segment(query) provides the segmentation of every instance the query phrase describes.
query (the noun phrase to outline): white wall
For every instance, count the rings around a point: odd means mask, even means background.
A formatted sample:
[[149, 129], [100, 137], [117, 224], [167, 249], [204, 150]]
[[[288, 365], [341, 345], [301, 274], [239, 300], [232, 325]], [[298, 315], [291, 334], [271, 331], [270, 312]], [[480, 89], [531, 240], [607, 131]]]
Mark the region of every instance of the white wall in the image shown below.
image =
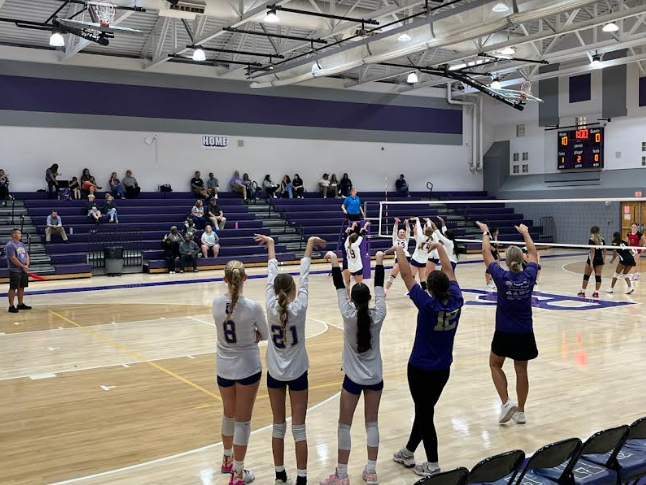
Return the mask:
[[[510, 140], [510, 158], [515, 153], [530, 152], [529, 166], [529, 174], [557, 173], [557, 131], [546, 131], [538, 125], [538, 103], [528, 103], [525, 111], [519, 112], [488, 97], [485, 102], [485, 125], [486, 139], [485, 153], [494, 141]], [[641, 168], [642, 157], [646, 152], [642, 152], [642, 142], [646, 142], [646, 107], [638, 107], [638, 82], [640, 75], [638, 64], [629, 64], [627, 74], [627, 94], [628, 116], [615, 119], [605, 127], [605, 170]], [[592, 76], [592, 100], [585, 102], [569, 104], [569, 78], [561, 78], [559, 88], [559, 113], [562, 126], [574, 125], [576, 116], [586, 116], [589, 122], [596, 122], [601, 115], [602, 108], [601, 71], [593, 71]], [[516, 138], [516, 125], [521, 123], [526, 124], [526, 137]]]
[[[222, 185], [229, 180], [234, 170], [250, 173], [251, 178], [260, 182], [266, 173], [271, 174], [275, 183], [285, 174], [299, 173], [304, 180], [308, 190], [314, 190], [323, 172], [348, 173], [360, 191], [383, 190], [386, 176], [389, 190], [394, 190], [394, 181], [403, 171], [413, 190], [426, 190], [426, 181], [433, 181], [436, 190], [482, 190], [482, 174], [471, 174], [468, 169], [470, 150], [466, 145], [456, 146], [422, 145], [242, 137], [230, 137], [230, 148], [223, 150], [205, 150], [201, 148], [199, 134], [158, 133], [158, 157], [155, 159], [155, 146], [146, 146], [144, 139], [156, 134], [140, 132], [12, 127], [0, 127], [1, 163], [9, 175], [13, 191], [29, 191], [45, 188], [44, 176], [46, 168], [57, 162], [63, 178], [80, 175], [83, 168], [89, 168], [100, 184], [106, 184], [111, 171], [117, 171], [121, 178], [126, 168], [132, 169], [144, 191], [157, 190], [158, 184], [171, 183], [175, 191], [189, 191], [189, 181], [195, 170], [200, 170], [205, 179], [209, 171], [215, 172]], [[470, 142], [470, 120], [465, 116], [465, 142]], [[238, 147], [238, 140], [244, 141], [244, 147]]]

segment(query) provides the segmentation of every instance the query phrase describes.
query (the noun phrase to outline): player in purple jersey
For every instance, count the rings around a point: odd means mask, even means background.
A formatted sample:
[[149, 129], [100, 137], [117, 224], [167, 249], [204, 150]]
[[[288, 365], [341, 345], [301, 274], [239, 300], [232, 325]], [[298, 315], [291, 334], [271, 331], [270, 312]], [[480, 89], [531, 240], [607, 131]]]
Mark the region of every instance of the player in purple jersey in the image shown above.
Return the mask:
[[[499, 423], [505, 423], [512, 419], [519, 424], [526, 424], [525, 405], [529, 391], [528, 362], [539, 356], [533, 331], [531, 299], [538, 272], [538, 260], [536, 248], [527, 228], [523, 223], [515, 228], [522, 235], [527, 248], [528, 260], [527, 268], [523, 269], [524, 258], [522, 250], [516, 246], [509, 246], [505, 252], [505, 258], [509, 271], [502, 269], [491, 254], [491, 235], [486, 224], [476, 222], [483, 232], [482, 255], [497, 289], [496, 326], [491, 348], [490, 367], [493, 381], [502, 402]], [[507, 379], [503, 369], [506, 357], [513, 359], [516, 373], [516, 386], [518, 406], [510, 400], [507, 389]]]
[[[392, 456], [394, 461], [408, 467], [414, 467], [415, 473], [421, 476], [429, 476], [440, 471], [439, 465], [437, 436], [434, 423], [434, 409], [449, 378], [454, 340], [464, 300], [447, 253], [441, 243], [431, 242], [428, 250], [437, 250], [443, 271], [433, 270], [426, 279], [428, 292], [417, 284], [405, 256], [404, 248], [398, 245], [393, 247], [400, 265], [400, 273], [409, 291], [409, 295], [418, 310], [416, 334], [407, 372], [410, 390], [415, 404], [415, 419], [407, 445]], [[415, 465], [414, 453], [420, 442], [423, 442], [426, 454], [426, 462]]]

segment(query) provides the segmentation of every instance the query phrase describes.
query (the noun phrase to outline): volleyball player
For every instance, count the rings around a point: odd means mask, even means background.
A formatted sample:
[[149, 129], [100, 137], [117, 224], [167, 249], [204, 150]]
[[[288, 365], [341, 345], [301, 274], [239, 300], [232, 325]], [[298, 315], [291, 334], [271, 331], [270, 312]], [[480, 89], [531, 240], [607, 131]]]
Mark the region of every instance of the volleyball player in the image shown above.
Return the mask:
[[316, 246], [325, 246], [325, 241], [317, 237], [310, 237], [300, 264], [300, 281], [298, 289], [292, 276], [285, 273], [279, 274], [273, 238], [267, 236], [256, 234], [255, 241], [268, 247], [268, 279], [266, 289], [266, 305], [269, 328], [271, 336], [267, 351], [267, 386], [273, 417], [272, 446], [276, 476], [275, 485], [291, 484], [284, 467], [284, 441], [287, 429], [286, 420], [286, 395], [289, 388], [292, 417], [292, 433], [296, 447], [297, 477], [296, 485], [305, 485], [307, 481], [307, 461], [308, 457], [305, 420], [308, 402], [308, 375], [309, 361], [305, 346], [305, 336], [306, 314], [308, 306], [308, 289], [311, 255]]
[[600, 234], [600, 228], [597, 226], [593, 226], [590, 231], [591, 235], [588, 244], [592, 246], [598, 246], [590, 248], [590, 250], [584, 272], [582, 287], [577, 296], [581, 297], [585, 297], [585, 291], [592, 272], [595, 274], [595, 290], [592, 296], [594, 298], [598, 298], [602, 280], [601, 272], [602, 272], [606, 257], [606, 249], [600, 247], [605, 245], [605, 240]]
[[[491, 347], [490, 366], [493, 381], [502, 403], [499, 419], [499, 423], [505, 423], [512, 419], [519, 424], [526, 424], [525, 406], [529, 390], [528, 363], [539, 355], [534, 335], [531, 303], [532, 293], [538, 269], [536, 248], [527, 228], [524, 224], [515, 227], [522, 236], [528, 249], [529, 263], [523, 271], [523, 252], [518, 246], [509, 246], [505, 252], [505, 258], [509, 271], [502, 269], [492, 256], [490, 243], [491, 235], [486, 224], [476, 222], [483, 232], [482, 253], [486, 264], [497, 288], [496, 327]], [[509, 399], [506, 376], [503, 369], [506, 358], [514, 359], [518, 406]]]
[[363, 262], [360, 247], [367, 230], [370, 225], [370, 221], [364, 224], [363, 228], [359, 229], [359, 223], [355, 222], [352, 227], [352, 231], [344, 242], [344, 246], [346, 258], [346, 264], [344, 268], [345, 283], [349, 293], [351, 285], [351, 280], [354, 279], [355, 284], [363, 281]]
[[228, 293], [217, 297], [213, 300], [213, 316], [217, 330], [217, 380], [221, 397], [223, 401], [222, 438], [224, 453], [221, 469], [222, 473], [231, 473], [230, 485], [241, 485], [252, 482], [255, 478], [252, 472], [244, 469], [244, 462], [251, 431], [251, 419], [262, 372], [258, 342], [268, 338], [267, 322], [261, 306], [254, 301], [243, 296], [243, 289], [246, 278], [244, 265], [240, 261], [232, 260], [225, 265], [224, 280], [228, 286]]
[[[500, 260], [498, 240], [500, 232], [499, 228], [495, 227], [491, 227], [490, 231], [492, 239], [490, 242], [491, 248], [491, 253], [493, 258], [496, 263], [500, 264]], [[489, 292], [489, 290], [494, 291], [496, 287], [489, 273], [489, 269], [487, 267], [485, 273], [486, 284], [486, 288]]]
[[454, 236], [453, 231], [449, 230], [448, 229], [443, 218], [437, 215], [437, 219], [440, 221], [441, 227], [440, 231], [433, 223], [434, 231], [434, 238], [444, 247], [450, 262], [453, 272], [456, 269], [458, 261], [458, 253]]
[[370, 485], [378, 485], [376, 466], [379, 444], [378, 411], [383, 388], [383, 368], [380, 347], [380, 334], [387, 312], [383, 286], [384, 282], [383, 252], [379, 251], [376, 255], [376, 265], [374, 282], [375, 308], [369, 308], [371, 297], [369, 287], [362, 283], [354, 285], [348, 298], [337, 257], [334, 252], [328, 252], [325, 258], [331, 262], [333, 281], [336, 288], [338, 303], [343, 320], [344, 330], [344, 346], [342, 356], [342, 367], [345, 373], [340, 400], [340, 412], [338, 426], [338, 463], [335, 473], [321, 481], [321, 485], [349, 485], [348, 466], [351, 444], [351, 427], [355, 410], [362, 393], [364, 394], [364, 410], [367, 441], [368, 460], [363, 472], [363, 479]]
[[[529, 263], [529, 255], [527, 247], [523, 247], [522, 250], [524, 259], [523, 264], [523, 270], [526, 269], [526, 268]], [[538, 269], [537, 276], [535, 284], [535, 286], [538, 286], [541, 272], [542, 271], [542, 267], [540, 262], [541, 258], [537, 250], [537, 259]]]
[[[398, 224], [402, 221], [398, 218], [395, 218], [395, 223], [393, 227], [393, 231], [392, 240], [393, 246], [401, 247], [404, 251], [404, 254], [407, 261], [410, 261], [410, 254], [408, 249], [410, 240], [410, 225], [408, 220], [404, 220], [405, 229], [400, 229]], [[385, 295], [391, 287], [400, 272], [399, 265], [396, 257], [395, 262], [385, 287]]]
[[[634, 247], [642, 247], [646, 246], [646, 239], [643, 234], [639, 231], [639, 227], [634, 221], [631, 225], [631, 230], [627, 235], [630, 245]], [[636, 264], [630, 271], [630, 276], [633, 281], [639, 281], [639, 272]], [[639, 258], [643, 250], [638, 250], [636, 256]]]
[[[401, 247], [394, 248], [401, 261], [401, 275], [408, 289], [410, 298], [418, 309], [416, 335], [407, 370], [410, 391], [415, 405], [415, 419], [407, 445], [393, 455], [394, 461], [408, 467], [413, 467], [416, 474], [423, 476], [429, 476], [440, 471], [438, 455], [437, 435], [434, 423], [434, 409], [449, 378], [454, 340], [464, 300], [453, 270], [453, 266], [443, 246], [438, 243], [432, 243], [433, 248], [437, 249], [443, 271], [434, 271], [429, 274], [427, 280], [428, 293], [417, 285], [408, 264], [404, 262], [404, 254]], [[424, 445], [427, 461], [416, 466], [414, 453], [421, 441]]]
[[414, 238], [416, 242], [415, 250], [411, 258], [412, 272], [414, 278], [419, 273], [419, 281], [423, 289], [426, 289], [426, 284], [427, 264], [434, 251], [430, 250], [430, 243], [433, 242], [433, 230], [430, 225], [426, 225], [423, 231], [419, 217], [415, 217], [410, 220], [415, 221], [414, 232]]
[[[439, 263], [439, 256], [437, 250], [429, 250], [428, 258], [425, 269], [425, 275], [427, 275], [434, 271]], [[429, 218], [425, 218], [425, 233], [428, 227], [430, 228], [431, 236], [430, 242], [438, 242], [437, 238], [435, 234], [436, 227]], [[420, 283], [426, 281], [425, 276], [423, 279], [420, 274]]]
[[626, 294], [632, 294], [635, 290], [631, 283], [629, 275], [631, 269], [635, 267], [636, 263], [634, 257], [634, 250], [627, 249], [631, 244], [627, 241], [622, 240], [621, 235], [618, 231], [613, 234], [612, 246], [617, 246], [617, 249], [613, 251], [613, 256], [610, 263], [611, 265], [618, 256], [619, 262], [615, 270], [610, 288], [606, 291], [610, 294], [614, 293], [614, 288], [617, 281], [621, 276], [625, 279], [628, 289]]

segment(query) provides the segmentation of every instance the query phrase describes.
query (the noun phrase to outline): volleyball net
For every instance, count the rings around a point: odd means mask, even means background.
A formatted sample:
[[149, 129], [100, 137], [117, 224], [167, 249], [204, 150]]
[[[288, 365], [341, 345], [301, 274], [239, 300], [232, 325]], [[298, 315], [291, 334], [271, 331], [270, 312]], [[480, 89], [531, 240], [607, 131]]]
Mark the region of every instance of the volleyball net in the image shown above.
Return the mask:
[[[458, 242], [468, 251], [480, 249], [482, 233], [475, 221], [486, 223], [491, 230], [499, 229], [497, 243], [501, 245], [524, 245], [523, 239], [514, 227], [520, 224], [526, 224], [537, 247], [565, 250], [586, 250], [593, 246], [588, 245], [592, 227], [597, 226], [606, 243], [605, 248], [612, 249], [613, 233], [619, 232], [623, 240], [629, 241], [628, 234], [633, 223], [637, 224], [638, 231], [643, 232], [643, 223], [646, 219], [646, 198], [627, 198], [534, 199], [518, 199], [508, 200], [486, 199], [425, 200], [403, 199], [364, 202], [365, 217], [371, 221], [377, 237], [391, 238], [396, 220], [400, 219], [399, 228], [405, 228], [404, 221], [419, 216], [423, 227], [426, 217], [440, 227], [438, 216], [444, 219], [447, 228], [452, 231]], [[646, 250], [642, 243], [635, 248]], [[414, 222], [410, 221], [411, 235]]]

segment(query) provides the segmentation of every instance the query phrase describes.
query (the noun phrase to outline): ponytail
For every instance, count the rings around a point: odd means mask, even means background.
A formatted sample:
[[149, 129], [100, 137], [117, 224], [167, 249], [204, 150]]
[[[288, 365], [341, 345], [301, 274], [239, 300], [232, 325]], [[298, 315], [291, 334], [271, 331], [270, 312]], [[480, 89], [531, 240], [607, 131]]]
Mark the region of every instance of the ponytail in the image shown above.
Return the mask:
[[370, 316], [368, 304], [371, 298], [370, 291], [367, 285], [359, 283], [353, 286], [351, 293], [351, 298], [357, 310], [357, 349], [360, 354], [369, 351], [372, 347], [372, 342], [371, 327], [372, 321]]
[[294, 290], [294, 280], [292, 276], [281, 272], [274, 280], [274, 290], [277, 297], [278, 309], [280, 321], [283, 333], [287, 332], [286, 331], [288, 320], [288, 304], [289, 306], [288, 295]]
[[591, 229], [591, 238], [597, 246], [602, 244], [602, 239], [600, 235], [600, 228], [597, 226], [593, 226]]
[[287, 324], [288, 317], [287, 306], [288, 306], [287, 295], [284, 290], [280, 289], [277, 293], [277, 297], [279, 313], [280, 320], [283, 333], [285, 333]]
[[230, 320], [238, 301], [241, 287], [245, 276], [245, 269], [243, 263], [237, 260], [233, 260], [228, 262], [225, 268], [225, 279], [228, 284], [231, 297], [231, 301], [228, 306], [228, 310], [224, 322], [225, 323]]

